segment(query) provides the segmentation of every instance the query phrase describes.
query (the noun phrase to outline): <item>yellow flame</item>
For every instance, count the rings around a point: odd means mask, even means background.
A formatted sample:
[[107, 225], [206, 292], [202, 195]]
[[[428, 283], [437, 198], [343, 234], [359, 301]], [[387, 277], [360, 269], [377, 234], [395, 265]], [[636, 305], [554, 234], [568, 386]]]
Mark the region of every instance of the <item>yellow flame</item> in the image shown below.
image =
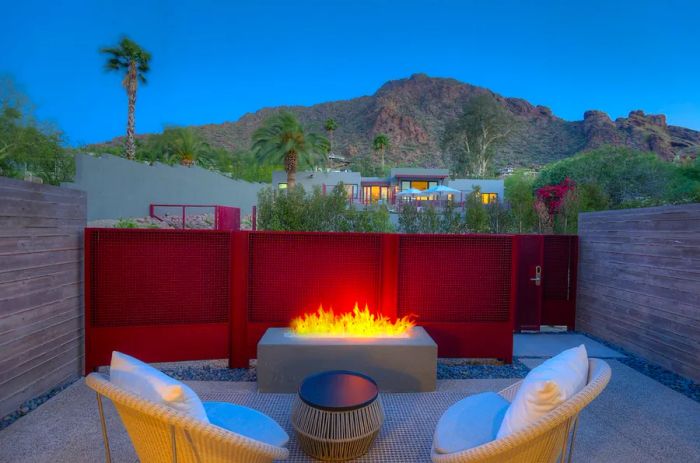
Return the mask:
[[304, 336], [351, 337], [397, 337], [405, 335], [415, 324], [408, 316], [402, 317], [393, 322], [387, 316], [371, 314], [367, 305], [361, 311], [356, 303], [352, 312], [339, 315], [335, 315], [332, 309], [325, 311], [321, 305], [316, 313], [308, 314], [293, 319], [290, 324], [292, 332], [297, 335]]

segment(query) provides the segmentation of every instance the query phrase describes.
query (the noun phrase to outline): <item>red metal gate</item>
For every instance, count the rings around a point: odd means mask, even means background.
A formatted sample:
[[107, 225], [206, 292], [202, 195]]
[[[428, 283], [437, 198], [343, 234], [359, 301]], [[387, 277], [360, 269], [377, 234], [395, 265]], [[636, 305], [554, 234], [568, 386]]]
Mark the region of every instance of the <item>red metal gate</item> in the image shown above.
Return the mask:
[[516, 331], [539, 331], [542, 325], [551, 325], [566, 326], [568, 330], [573, 330], [575, 325], [576, 282], [578, 255], [578, 237], [571, 235], [519, 235], [520, 243], [518, 265], [518, 294], [516, 324]]

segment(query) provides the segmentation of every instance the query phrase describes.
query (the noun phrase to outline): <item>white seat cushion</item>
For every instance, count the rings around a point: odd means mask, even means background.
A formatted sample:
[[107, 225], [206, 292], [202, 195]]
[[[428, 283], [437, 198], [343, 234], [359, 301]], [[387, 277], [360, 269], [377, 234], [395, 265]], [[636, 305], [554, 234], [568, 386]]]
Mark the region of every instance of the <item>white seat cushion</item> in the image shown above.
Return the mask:
[[140, 396], [147, 400], [167, 406], [201, 420], [207, 422], [209, 421], [202, 402], [194, 391], [183, 383], [168, 376], [151, 366], [129, 355], [114, 351], [112, 355], [110, 370], [110, 381], [117, 386]]
[[457, 402], [444, 412], [437, 425], [433, 441], [433, 447], [437, 453], [452, 453], [475, 447], [494, 440], [510, 403], [498, 394], [491, 392], [487, 392], [470, 396]]
[[556, 356], [549, 359], [529, 372], [517, 392], [504, 418], [498, 433], [498, 438], [502, 438], [526, 427], [553, 410], [579, 392], [587, 384], [588, 370], [588, 358], [584, 344], [577, 347], [566, 350]]
[[208, 416], [210, 423], [230, 431], [270, 445], [281, 447], [287, 444], [289, 437], [277, 422], [266, 415], [253, 409], [225, 402], [205, 402], [204, 407]]

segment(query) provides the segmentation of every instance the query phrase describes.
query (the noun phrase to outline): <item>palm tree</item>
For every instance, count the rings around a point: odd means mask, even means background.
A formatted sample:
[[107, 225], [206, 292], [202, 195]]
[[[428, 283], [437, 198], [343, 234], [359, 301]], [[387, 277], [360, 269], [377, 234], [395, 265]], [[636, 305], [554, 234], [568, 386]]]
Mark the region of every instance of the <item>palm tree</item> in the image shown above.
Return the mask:
[[211, 160], [208, 155], [210, 150], [209, 146], [193, 129], [185, 127], [167, 128], [163, 135], [167, 135], [167, 142], [170, 153], [184, 166], [191, 166], [196, 163], [200, 164], [204, 167], [211, 167]]
[[383, 172], [385, 168], [385, 159], [384, 155], [389, 146], [389, 136], [383, 133], [378, 133], [375, 137], [373, 141], [373, 147], [375, 151], [380, 153], [381, 157], [381, 166]]
[[109, 71], [124, 72], [124, 76], [122, 81], [122, 85], [126, 90], [128, 98], [128, 113], [126, 139], [126, 157], [129, 159], [134, 159], [136, 150], [135, 141], [135, 110], [137, 86], [139, 81], [143, 84], [147, 83], [145, 75], [149, 70], [149, 62], [151, 58], [151, 54], [144, 50], [134, 41], [124, 36], [117, 47], [105, 47], [100, 49], [100, 52], [110, 56], [105, 64], [105, 70]]
[[287, 188], [293, 188], [296, 183], [296, 174], [299, 164], [310, 166], [328, 148], [328, 141], [323, 137], [313, 133], [306, 133], [300, 123], [293, 114], [283, 111], [266, 119], [262, 126], [253, 133], [252, 140], [252, 149], [257, 158], [261, 162], [283, 163], [287, 176]]
[[325, 121], [324, 126], [325, 129], [328, 134], [329, 144], [329, 151], [331, 151], [332, 153], [333, 135], [334, 131], [336, 130], [338, 126], [337, 122], [334, 119], [330, 118]]

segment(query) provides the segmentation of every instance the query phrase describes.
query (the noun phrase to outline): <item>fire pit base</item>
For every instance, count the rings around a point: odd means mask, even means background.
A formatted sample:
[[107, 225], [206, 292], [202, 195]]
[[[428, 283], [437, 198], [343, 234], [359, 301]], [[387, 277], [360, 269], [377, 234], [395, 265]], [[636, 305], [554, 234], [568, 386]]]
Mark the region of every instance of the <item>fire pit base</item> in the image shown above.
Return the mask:
[[305, 337], [290, 335], [287, 328], [269, 328], [257, 345], [257, 383], [260, 392], [292, 393], [297, 391], [304, 378], [315, 373], [328, 370], [348, 370], [360, 372], [373, 378], [382, 392], [427, 392], [434, 391], [436, 387], [437, 345], [422, 327], [414, 327], [409, 338], [339, 338]]

